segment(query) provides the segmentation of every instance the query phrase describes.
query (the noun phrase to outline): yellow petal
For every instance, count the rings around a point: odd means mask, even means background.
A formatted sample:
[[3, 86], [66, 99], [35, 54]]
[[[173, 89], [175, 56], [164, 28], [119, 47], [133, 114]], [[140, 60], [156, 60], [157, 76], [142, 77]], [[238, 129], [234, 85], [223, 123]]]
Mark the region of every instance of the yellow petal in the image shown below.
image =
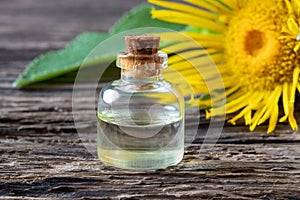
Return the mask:
[[250, 110], [244, 115], [245, 125], [250, 125], [251, 124], [252, 116], [252, 110]]
[[218, 19], [218, 16], [214, 13], [206, 11], [206, 10], [195, 7], [190, 6], [185, 4], [168, 1], [154, 0], [148, 0], [148, 2], [154, 4], [158, 6], [164, 7], [169, 9], [178, 11], [191, 14], [200, 18], [204, 17], [207, 18], [215, 20]]
[[[293, 114], [292, 114], [290, 114], [288, 118], [289, 122], [290, 125], [293, 130], [298, 130], [298, 126], [295, 118]], [[293, 113], [294, 111], [294, 106], [291, 106], [290, 109], [291, 112]]]
[[217, 8], [213, 6], [205, 1], [193, 0], [184, 0], [184, 1], [195, 5], [199, 7], [204, 8], [206, 9], [217, 13], [218, 12]]
[[[263, 123], [268, 119], [270, 118], [273, 113], [273, 109], [277, 106], [277, 108], [278, 110], [278, 101], [281, 95], [282, 91], [281, 89], [276, 92], [275, 91], [273, 96], [272, 94], [272, 99], [268, 101], [267, 106], [266, 104], [267, 108], [266, 111], [260, 119], [259, 118], [258, 125], [259, 125]], [[276, 121], [278, 117], [278, 111], [277, 111], [277, 114]], [[271, 123], [269, 123], [269, 126], [271, 126]], [[280, 87], [279, 85], [278, 87]]]
[[175, 44], [172, 45], [164, 48], [161, 50], [167, 53], [175, 53], [186, 50], [196, 48], [200, 48], [200, 45], [194, 41], [191, 41], [187, 42], [182, 42]]
[[165, 21], [187, 25], [203, 28], [218, 32], [225, 32], [226, 30], [226, 26], [215, 21], [203, 18], [200, 18], [190, 14], [175, 11], [165, 10], [152, 10], [152, 16], [155, 18], [162, 19]]
[[293, 50], [295, 50], [293, 51], [297, 53], [300, 48], [300, 42], [298, 42], [296, 46], [295, 46]]
[[300, 94], [300, 84], [298, 82], [297, 87], [297, 89]]
[[218, 12], [223, 14], [227, 14], [232, 13], [232, 9], [227, 6], [223, 4], [223, 1], [215, 0], [208, 0], [209, 3], [217, 8], [219, 8]]
[[222, 0], [222, 2], [231, 8], [231, 9], [235, 10], [239, 9], [238, 8], [237, 0]]
[[196, 49], [198, 50], [192, 50], [177, 54], [177, 55], [170, 56], [168, 60], [168, 64], [171, 65], [174, 63], [175, 63], [187, 60], [199, 56], [199, 57], [205, 55], [215, 53], [219, 51], [212, 49], [203, 50], [205, 49], [200, 50]]
[[226, 95], [229, 96], [233, 93], [237, 91], [240, 87], [239, 85], [235, 85], [229, 89], [226, 90]]
[[[259, 126], [259, 122], [261, 122], [265, 119], [263, 119], [264, 115], [267, 116], [269, 115], [269, 109], [273, 107], [273, 105], [278, 103], [278, 99], [276, 103], [276, 98], [279, 98], [281, 94], [282, 90], [282, 88], [281, 86], [277, 86], [274, 91], [272, 91], [271, 95], [269, 95], [267, 96], [265, 105], [260, 109], [255, 112], [253, 119], [251, 123], [250, 130], [253, 131], [258, 124]], [[275, 102], [274, 101], [275, 98]]]
[[296, 10], [296, 13], [299, 17], [300, 11], [300, 1], [298, 0], [292, 0], [295, 10]]
[[284, 0], [287, 7], [288, 12], [289, 14], [293, 14], [294, 12], [294, 10], [289, 0]]
[[289, 92], [290, 94], [289, 90], [289, 86], [287, 82], [286, 81], [283, 85], [283, 93], [282, 97], [283, 107], [285, 115], [281, 118], [280, 119], [279, 121], [282, 122], [286, 121], [289, 115], [289, 95], [290, 97]]
[[224, 54], [214, 54], [210, 56], [205, 56], [192, 58], [187, 62], [188, 61], [177, 62], [169, 66], [177, 70], [186, 69], [191, 67], [195, 67], [198, 69], [203, 71], [208, 70], [213, 70], [215, 69], [211, 67], [215, 64], [217, 64], [222, 63], [224, 60]]
[[279, 36], [279, 39], [285, 39], [286, 38], [295, 39], [295, 36], [293, 32], [287, 28], [286, 27], [282, 27], [281, 32], [284, 33], [288, 34], [288, 36]]
[[267, 108], [266, 106], [262, 106], [264, 107], [256, 111], [254, 115], [250, 124], [250, 131], [254, 131], [257, 125], [258, 121], [265, 112]]
[[[225, 107], [226, 113], [232, 113], [237, 111], [246, 106], [248, 103], [247, 99], [251, 96], [251, 93], [248, 93], [244, 95], [226, 104]], [[221, 108], [212, 109], [211, 112], [212, 116], [218, 115], [221, 114], [225, 114], [221, 112], [225, 109], [221, 107]]]
[[291, 126], [293, 130], [298, 130], [298, 126], [296, 120], [294, 116], [294, 110], [295, 94], [298, 83], [299, 75], [299, 68], [296, 67], [294, 70], [293, 77], [293, 82], [290, 92], [291, 90], [289, 105], [289, 109], [290, 113], [288, 119]]
[[290, 95], [291, 95], [290, 100], [291, 103], [294, 104], [295, 98], [295, 94], [298, 83], [299, 75], [299, 68], [297, 67], [295, 67], [293, 74], [293, 82]]
[[248, 106], [246, 107], [241, 111], [236, 116], [229, 120], [229, 122], [233, 124], [234, 125], [236, 125], [236, 121], [246, 115], [247, 112], [248, 114], [250, 110], [251, 112], [251, 108], [252, 107]]
[[197, 49], [199, 50], [204, 48], [205, 47], [207, 49], [215, 49], [216, 51], [223, 52], [224, 47], [222, 43], [222, 41], [188, 41], [186, 42], [178, 42], [180, 43], [173, 44], [162, 49], [162, 51], [166, 52], [167, 53], [175, 53], [188, 50]]
[[271, 116], [269, 122], [269, 126], [267, 132], [268, 133], [270, 133], [274, 131], [277, 124], [279, 108], [278, 109], [278, 105], [277, 102], [275, 106], [274, 104], [274, 108], [273, 108]]
[[208, 34], [210, 33], [201, 34], [190, 32], [186, 32], [185, 35], [195, 40], [200, 41], [220, 41], [224, 42], [225, 38], [226, 37], [222, 34]]
[[[235, 123], [235, 121], [244, 116], [245, 116], [245, 121], [246, 125], [249, 125], [251, 122], [251, 111], [253, 108], [252, 106], [257, 104], [260, 100], [261, 102], [262, 97], [263, 97], [262, 93], [258, 92], [254, 92], [256, 93], [253, 93], [251, 97], [250, 96], [248, 104], [240, 113], [230, 120], [231, 123]], [[250, 112], [250, 117], [249, 115]]]
[[165, 40], [170, 41], [168, 40], [175, 41], [190, 41], [194, 40], [199, 41], [221, 41], [223, 42], [225, 38], [224, 34], [208, 34], [210, 33], [201, 34], [193, 32], [183, 32], [179, 33], [175, 32], [168, 32], [164, 33], [155, 34], [161, 36], [161, 40]]
[[299, 32], [299, 27], [298, 25], [293, 18], [289, 18], [287, 23], [288, 27], [288, 28], [295, 37], [296, 38]]

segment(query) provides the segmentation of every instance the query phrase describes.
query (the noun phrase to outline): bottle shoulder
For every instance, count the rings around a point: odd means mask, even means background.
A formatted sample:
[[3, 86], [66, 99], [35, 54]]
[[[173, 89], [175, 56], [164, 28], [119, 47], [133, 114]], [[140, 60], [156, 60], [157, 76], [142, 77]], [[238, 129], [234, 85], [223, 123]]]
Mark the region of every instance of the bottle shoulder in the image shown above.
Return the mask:
[[178, 89], [168, 82], [164, 81], [160, 81], [150, 85], [139, 85], [128, 83], [118, 80], [112, 81], [106, 84], [102, 89], [99, 95], [99, 106], [103, 107], [114, 105], [128, 104], [129, 103], [133, 105], [135, 104], [141, 106], [139, 105], [162, 104], [183, 105], [184, 98], [178, 90]]
[[164, 80], [148, 83], [137, 83], [127, 82], [120, 79], [109, 82], [102, 88], [101, 93], [102, 93], [107, 90], [111, 90], [116, 91], [123, 93], [169, 93], [167, 92], [175, 93], [179, 93], [179, 91], [175, 85], [169, 82]]

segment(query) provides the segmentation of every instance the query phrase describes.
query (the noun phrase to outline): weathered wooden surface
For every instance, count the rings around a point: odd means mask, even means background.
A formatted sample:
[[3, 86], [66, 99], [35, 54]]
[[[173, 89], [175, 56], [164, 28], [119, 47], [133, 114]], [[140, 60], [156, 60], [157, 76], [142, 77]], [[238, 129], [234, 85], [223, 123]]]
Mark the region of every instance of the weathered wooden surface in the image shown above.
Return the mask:
[[[11, 84], [27, 63], [36, 56], [47, 51], [60, 48], [78, 34], [84, 31], [106, 31], [126, 10], [142, 1], [138, 0], [53, 0], [49, 1], [33, 0], [1, 0], [0, 7], [0, 162], [0, 198], [7, 199], [62, 199], [66, 198], [79, 199], [240, 199], [300, 199], [300, 133], [292, 133], [287, 125], [279, 126], [276, 133], [267, 136], [263, 131], [265, 126], [253, 133], [248, 132], [247, 128], [240, 126], [235, 127], [226, 126], [217, 145], [207, 152], [200, 152], [200, 147], [204, 137], [206, 126], [201, 124], [197, 138], [187, 150], [183, 161], [178, 166], [163, 170], [145, 172], [141, 171], [125, 171], [106, 166], [89, 154], [83, 146], [74, 126], [72, 115], [72, 84], [59, 84], [33, 89], [18, 90], [12, 88]], [[89, 107], [90, 112], [82, 111], [83, 117], [92, 114], [93, 107]], [[299, 122], [300, 109], [297, 105], [297, 118]]]

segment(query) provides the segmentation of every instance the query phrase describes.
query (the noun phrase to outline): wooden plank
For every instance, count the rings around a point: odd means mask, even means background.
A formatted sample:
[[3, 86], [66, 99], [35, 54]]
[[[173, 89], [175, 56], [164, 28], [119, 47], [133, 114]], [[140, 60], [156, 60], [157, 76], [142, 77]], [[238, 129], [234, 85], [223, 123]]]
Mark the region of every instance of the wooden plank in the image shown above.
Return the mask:
[[[280, 124], [275, 133], [270, 135], [265, 134], [266, 124], [251, 133], [241, 123], [237, 126], [226, 125], [217, 144], [206, 151], [201, 144], [205, 141], [214, 144], [216, 137], [206, 135], [208, 123], [202, 112], [200, 123], [194, 119], [192, 114], [187, 116], [187, 131], [199, 127], [195, 141], [186, 149], [184, 159], [179, 165], [164, 170], [142, 171], [130, 171], [117, 169], [104, 165], [96, 158], [88, 152], [83, 143], [90, 142], [89, 146], [95, 146], [95, 124], [84, 122], [79, 128], [74, 125], [72, 109], [72, 83], [41, 84], [27, 89], [13, 89], [11, 84], [28, 63], [35, 57], [50, 50], [60, 49], [78, 34], [84, 31], [105, 31], [127, 10], [144, 0], [111, 0], [54, 0], [50, 1], [30, 0], [2, 0], [0, 10], [0, 174], [0, 199], [63, 199], [67, 198], [78, 199], [233, 199], [300, 199], [300, 134], [292, 132], [287, 124]], [[84, 104], [84, 109], [76, 111], [84, 120], [95, 115], [95, 104]], [[88, 83], [80, 85], [83, 91], [90, 91], [91, 85]], [[300, 108], [297, 102], [295, 118], [300, 119]], [[86, 98], [79, 98], [78, 101], [86, 102]], [[81, 131], [79, 138], [76, 128]], [[98, 90], [104, 86], [100, 83]]]
[[[208, 154], [199, 154], [199, 145], [193, 145], [186, 151], [184, 161], [177, 166], [165, 170], [147, 171], [149, 172], [120, 170], [104, 165], [98, 160], [90, 156], [80, 143], [72, 143], [71, 139], [63, 141], [57, 135], [39, 142], [32, 140], [28, 137], [22, 137], [18, 139], [10, 139], [2, 140], [1, 153], [1, 166], [0, 171], [2, 175], [0, 186], [1, 195], [15, 196], [56, 197], [63, 198], [70, 197], [75, 198], [90, 197], [143, 198], [159, 199], [164, 198], [170, 199], [175, 198], [185, 199], [192, 198], [196, 199], [213, 197], [245, 199], [254, 198], [295, 198], [299, 197], [300, 160], [299, 145], [295, 144], [286, 145], [282, 144], [258, 144], [246, 146], [241, 144], [233, 144], [229, 145], [219, 144]], [[61, 142], [53, 142], [58, 139]], [[293, 156], [288, 152], [294, 152]]]

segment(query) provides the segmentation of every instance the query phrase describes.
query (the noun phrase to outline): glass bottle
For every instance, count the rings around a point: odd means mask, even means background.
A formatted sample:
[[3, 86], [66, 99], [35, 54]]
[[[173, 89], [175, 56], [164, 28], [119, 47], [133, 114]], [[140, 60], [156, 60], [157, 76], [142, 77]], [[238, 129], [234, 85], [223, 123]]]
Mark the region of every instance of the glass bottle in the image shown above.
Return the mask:
[[113, 81], [105, 85], [101, 91], [99, 97], [97, 116], [99, 121], [97, 142], [98, 150], [98, 157], [105, 163], [116, 167], [130, 169], [159, 169], [178, 164], [182, 160], [184, 151], [184, 100], [179, 91], [170, 83], [162, 79], [162, 69], [167, 67], [167, 54], [158, 51], [160, 37], [155, 36], [143, 35], [132, 35], [125, 36], [126, 46], [126, 52], [118, 54], [117, 61], [117, 66], [121, 68], [121, 79]]

